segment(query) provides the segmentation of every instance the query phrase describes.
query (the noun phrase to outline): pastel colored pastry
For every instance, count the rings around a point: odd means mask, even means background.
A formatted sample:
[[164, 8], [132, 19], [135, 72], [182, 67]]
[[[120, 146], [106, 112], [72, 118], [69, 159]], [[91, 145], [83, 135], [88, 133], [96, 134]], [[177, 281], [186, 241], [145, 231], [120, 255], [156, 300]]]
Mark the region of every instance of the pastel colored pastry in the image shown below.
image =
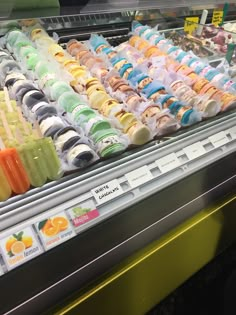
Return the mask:
[[76, 143], [73, 148], [70, 149], [67, 154], [67, 160], [70, 166], [71, 165], [72, 165], [78, 168], [83, 168], [91, 163], [95, 158], [94, 152], [87, 144], [81, 143]]
[[61, 152], [66, 151], [73, 147], [80, 139], [80, 137], [76, 131], [73, 127], [69, 126], [70, 127], [66, 127], [60, 130], [59, 131], [56, 135], [55, 144], [56, 149]]

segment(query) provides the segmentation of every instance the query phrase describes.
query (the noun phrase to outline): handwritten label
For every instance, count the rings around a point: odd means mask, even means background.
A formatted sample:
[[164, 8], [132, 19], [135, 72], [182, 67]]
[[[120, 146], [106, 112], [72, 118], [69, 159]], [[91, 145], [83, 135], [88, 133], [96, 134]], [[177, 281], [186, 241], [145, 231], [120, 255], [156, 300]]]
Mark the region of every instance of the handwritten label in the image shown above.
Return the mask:
[[192, 34], [194, 31], [198, 26], [199, 21], [199, 17], [186, 17], [185, 20], [184, 27], [184, 31], [189, 34]]
[[230, 136], [231, 134], [232, 139], [235, 139], [236, 137], [236, 126], [235, 126], [229, 129]]
[[116, 179], [99, 186], [94, 189], [91, 190], [92, 193], [96, 200], [98, 204], [102, 204], [122, 194], [123, 191], [120, 185]]
[[65, 213], [61, 212], [49, 218], [46, 218], [35, 224], [35, 227], [38, 232], [39, 235], [45, 249], [46, 250], [47, 250], [54, 247], [75, 236], [75, 233]]
[[191, 145], [184, 148], [183, 150], [187, 156], [189, 160], [193, 160], [193, 159], [197, 158], [206, 153], [206, 151], [201, 142], [196, 142], [198, 143], [195, 143]]
[[133, 188], [134, 188], [141, 185], [146, 182], [150, 181], [153, 177], [153, 176], [147, 166], [145, 164], [145, 166], [138, 168], [137, 169], [126, 174], [125, 176], [129, 183], [132, 189]]
[[160, 159], [156, 160], [156, 163], [162, 173], [165, 173], [179, 166], [180, 166], [180, 162], [175, 153], [172, 153]]
[[99, 211], [97, 210], [95, 205], [93, 201], [91, 200], [89, 200], [87, 201], [77, 205], [72, 208], [67, 210], [67, 212], [69, 215], [72, 221], [74, 226], [77, 227], [86, 223], [98, 217], [99, 215]]
[[223, 10], [219, 9], [214, 9], [213, 12], [212, 20], [212, 24], [216, 26], [216, 27], [220, 25], [220, 23], [221, 25], [223, 21], [223, 17], [224, 13]]
[[42, 250], [39, 244], [31, 227], [28, 227], [24, 229], [12, 234], [5, 238], [0, 241], [0, 246], [3, 256], [5, 262], [8, 270], [10, 270], [22, 264], [36, 256], [40, 254]]
[[229, 140], [227, 136], [226, 135], [225, 131], [222, 131], [218, 133], [214, 135], [213, 135], [208, 138], [214, 147], [217, 148], [223, 145], [224, 145], [229, 142]]

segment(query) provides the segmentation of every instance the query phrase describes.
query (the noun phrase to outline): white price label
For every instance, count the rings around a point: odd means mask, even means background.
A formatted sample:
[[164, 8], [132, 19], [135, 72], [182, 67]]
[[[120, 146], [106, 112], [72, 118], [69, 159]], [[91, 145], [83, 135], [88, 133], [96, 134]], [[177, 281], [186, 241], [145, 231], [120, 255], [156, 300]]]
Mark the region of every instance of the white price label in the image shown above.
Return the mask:
[[208, 138], [214, 147], [217, 148], [229, 142], [229, 140], [227, 136], [226, 135], [225, 131], [222, 131], [218, 133], [214, 135], [213, 135]]
[[125, 176], [129, 183], [132, 189], [136, 187], [143, 184], [144, 183], [150, 181], [153, 177], [153, 176], [147, 166], [145, 164], [145, 166], [135, 169], [135, 170], [128, 173]]
[[156, 163], [162, 173], [165, 173], [179, 166], [180, 166], [180, 162], [175, 153], [172, 153], [164, 157], [157, 160], [156, 159]]
[[10, 270], [16, 267], [38, 255], [42, 252], [41, 246], [40, 246], [38, 241], [31, 227], [26, 227], [26, 228], [11, 234], [0, 241], [0, 246], [3, 256], [5, 262], [7, 266], [8, 270]]
[[187, 156], [189, 160], [192, 160], [199, 157], [200, 156], [206, 153], [206, 151], [201, 142], [200, 141], [184, 148], [183, 150], [184, 152]]
[[35, 224], [35, 227], [38, 232], [39, 235], [45, 249], [46, 250], [47, 250], [54, 247], [75, 236], [75, 233], [65, 213], [63, 212], [59, 212], [61, 213], [57, 213], [55, 216], [49, 217], [48, 217]]
[[235, 126], [229, 129], [230, 136], [231, 134], [232, 139], [235, 139], [236, 137], [236, 126]]
[[116, 197], [117, 197], [123, 193], [123, 191], [120, 185], [116, 179], [111, 181], [97, 187], [91, 190], [92, 193], [96, 200], [98, 204], [102, 204]]

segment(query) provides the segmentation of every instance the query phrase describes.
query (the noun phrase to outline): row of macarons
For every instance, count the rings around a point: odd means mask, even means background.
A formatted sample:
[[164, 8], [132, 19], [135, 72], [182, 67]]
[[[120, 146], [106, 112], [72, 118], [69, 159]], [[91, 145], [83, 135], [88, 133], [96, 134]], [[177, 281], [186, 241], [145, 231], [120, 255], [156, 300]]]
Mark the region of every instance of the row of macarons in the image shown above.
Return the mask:
[[[131, 85], [136, 88], [139, 92], [143, 93], [147, 97], [154, 102], [159, 109], [159, 111], [163, 110], [168, 110], [175, 118], [181, 126], [187, 126], [199, 122], [202, 118], [201, 114], [196, 111], [192, 106], [187, 106], [183, 103], [176, 97], [168, 93], [163, 85], [157, 84], [149, 75], [138, 68], [133, 67], [133, 63], [132, 65], [127, 58], [120, 58], [118, 54], [111, 59], [111, 63], [116, 67], [119, 72], [123, 67], [128, 66], [131, 70], [127, 78]], [[91, 39], [90, 43], [93, 48], [97, 53], [106, 55], [109, 59], [108, 51], [113, 50], [113, 52], [116, 52], [102, 36], [94, 35]]]
[[38, 88], [36, 84], [27, 78], [21, 71], [19, 64], [8, 54], [4, 51], [6, 58], [0, 63], [1, 73], [4, 78], [3, 84], [7, 87], [12, 98], [16, 99], [18, 103], [21, 107], [25, 115], [32, 123], [37, 122], [43, 136], [52, 138], [57, 151], [59, 155], [62, 159], [65, 170], [70, 170], [76, 168], [83, 168], [98, 159], [97, 155], [89, 141], [76, 129], [69, 125], [65, 119], [59, 114], [55, 106], [51, 105], [45, 94]]
[[[103, 55], [97, 56], [91, 53], [86, 45], [81, 43], [76, 40], [72, 40], [67, 45], [67, 49], [80, 63], [84, 64], [84, 56], [87, 56], [86, 60], [95, 60], [91, 65], [91, 72], [96, 62], [100, 65], [101, 69], [106, 70], [107, 74], [99, 78], [103, 83], [110, 95], [126, 105], [127, 110], [139, 117], [140, 117], [141, 121], [149, 127], [156, 136], [164, 135], [168, 133], [176, 131], [180, 126], [176, 119], [167, 111], [160, 109], [160, 104], [155, 103], [153, 99], [148, 100], [145, 95], [141, 95], [139, 90], [134, 87], [124, 78], [122, 78], [118, 71], [120, 71], [117, 64], [113, 69], [112, 65], [106, 63]], [[100, 108], [107, 114], [115, 110], [115, 103], [111, 101], [109, 108]], [[110, 56], [113, 51], [109, 47]], [[114, 57], [116, 54], [115, 50], [112, 56]], [[129, 118], [133, 116], [129, 114]]]
[[[120, 76], [118, 72], [114, 71], [109, 71], [109, 68], [106, 68], [107, 72], [107, 75], [99, 78], [99, 83], [94, 84], [91, 88], [87, 89], [88, 97], [92, 88], [102, 92], [105, 96], [107, 90], [114, 99], [101, 105], [100, 110], [105, 116], [112, 114], [116, 116], [125, 129], [132, 132], [131, 136], [132, 140], [137, 131], [137, 126], [134, 125], [134, 117], [136, 116], [140, 117], [142, 122], [150, 128], [154, 135], [163, 135], [174, 131], [178, 129], [179, 125], [175, 119], [167, 112], [161, 112], [157, 106], [140, 95], [134, 88], [130, 86], [129, 82]], [[100, 64], [105, 64], [104, 60], [99, 57], [93, 55], [89, 50], [87, 46], [75, 40], [68, 43], [67, 48], [68, 50], [79, 62], [84, 63], [84, 58], [80, 58], [86, 55], [91, 60], [93, 57], [94, 61], [91, 65], [91, 69], [97, 61], [101, 60]], [[149, 117], [144, 113], [146, 109], [151, 107], [156, 108], [156, 114], [149, 121]], [[119, 110], [118, 103], [117, 99], [124, 104], [127, 110]], [[135, 127], [130, 128], [131, 124]], [[141, 132], [139, 132], [140, 136], [141, 138]], [[141, 124], [139, 128], [141, 128]]]
[[[106, 157], [123, 152], [126, 148], [128, 144], [127, 138], [126, 140], [120, 139], [121, 133], [116, 129], [111, 127], [111, 124], [89, 107], [85, 99], [75, 92], [66, 81], [58, 80], [53, 67], [50, 67], [49, 61], [45, 60], [37, 49], [26, 35], [21, 30], [13, 30], [8, 35], [6, 39], [6, 43], [15, 54], [16, 58], [20, 59], [25, 62], [28, 70], [34, 71], [34, 73], [41, 83], [43, 90], [47, 90], [57, 106], [59, 110], [71, 114], [69, 118], [73, 118], [73, 123], [76, 127], [80, 127], [85, 135], [90, 139], [90, 143], [94, 142], [96, 150], [100, 157]], [[19, 47], [19, 42], [21, 46], [18, 54], [14, 47]], [[32, 63], [26, 63], [30, 59]]]
[[[215, 112], [214, 108], [220, 111], [224, 111], [229, 110], [235, 107], [236, 103], [236, 96], [231, 93], [223, 91], [218, 87], [214, 84], [205, 78], [200, 76], [190, 67], [186, 65], [181, 62], [175, 60], [171, 54], [165, 53], [166, 66], [167, 71], [176, 73], [182, 76], [184, 80], [187, 80], [191, 87], [198, 95], [202, 95], [203, 101], [199, 103], [199, 108], [204, 108], [208, 109], [213, 113]], [[136, 35], [130, 38], [129, 43], [134, 47], [141, 50], [146, 49], [153, 46], [149, 42]], [[140, 48], [140, 43], [142, 43], [142, 48]], [[207, 101], [207, 103], [204, 102]]]
[[[104, 75], [108, 73], [105, 63], [91, 52], [82, 44], [73, 39], [67, 44], [68, 50], [72, 55], [76, 57], [75, 59], [70, 55], [58, 44], [50, 42], [50, 38], [48, 35], [49, 41], [45, 42], [46, 52], [52, 55], [62, 68], [72, 75], [73, 79], [71, 83], [76, 91], [85, 95], [91, 108], [99, 111], [99, 113], [108, 119], [113, 122], [114, 126], [121, 129], [123, 133], [127, 135], [131, 144], [138, 145], [146, 143], [155, 135], [149, 127], [141, 122], [136, 115], [128, 110], [121, 101], [116, 98], [112, 97], [103, 84], [98, 78], [101, 78], [96, 71], [93, 71], [94, 68]], [[36, 45], [42, 42], [42, 37], [47, 36], [45, 31], [39, 28], [36, 28], [31, 33], [31, 38], [35, 40]]]
[[[151, 44], [157, 46], [161, 52], [166, 54], [173, 59], [176, 63], [176, 67], [180, 64], [182, 67], [182, 72], [187, 76], [191, 75], [192, 79], [197, 80], [199, 79], [199, 77], [203, 78], [207, 81], [202, 81], [207, 83], [211, 82], [213, 85], [219, 89], [227, 92], [226, 96], [223, 97], [222, 103], [224, 108], [227, 108], [228, 106], [232, 107], [231, 102], [234, 102], [234, 95], [236, 91], [236, 82], [229, 77], [219, 71], [203, 61], [203, 60], [192, 54], [192, 53], [183, 51], [179, 46], [174, 46], [172, 42], [166, 39], [157, 31], [147, 26], [143, 26], [142, 24], [135, 22], [132, 28], [134, 33], [146, 40]], [[204, 82], [202, 88], [205, 85]]]
[[183, 76], [177, 72], [171, 71], [171, 69], [167, 70], [168, 66], [168, 58], [163, 57], [159, 58], [151, 58], [147, 61], [143, 60], [144, 55], [147, 50], [151, 50], [154, 46], [149, 45], [146, 51], [140, 51], [130, 45], [135, 42], [132, 40], [137, 38], [131, 36], [130, 43], [126, 42], [118, 46], [117, 50], [121, 56], [126, 58], [136, 66], [142, 73], [146, 73], [153, 79], [155, 83], [159, 82], [160, 83], [155, 85], [157, 86], [152, 88], [153, 83], [147, 86], [145, 90], [146, 93], [149, 93], [148, 97], [155, 98], [153, 99], [157, 100], [160, 93], [161, 94], [164, 88], [165, 87], [169, 94], [172, 94], [185, 104], [192, 106], [199, 112], [201, 112], [203, 119], [208, 118], [216, 115], [220, 110], [220, 103], [215, 101], [211, 99], [205, 95], [199, 94], [192, 88], [191, 83], [192, 80], [184, 80]]
[[[189, 77], [186, 76], [182, 70], [183, 66], [176, 69], [174, 69], [168, 65], [172, 65], [171, 61], [168, 56], [160, 58], [161, 60], [152, 59], [148, 67], [143, 66], [139, 67], [139, 71], [145, 72], [154, 79], [157, 78], [161, 81], [167, 89], [169, 93], [169, 95], [173, 95], [182, 101], [182, 103], [192, 107], [199, 113], [201, 113], [202, 118], [204, 119], [215, 116], [220, 112], [221, 108], [220, 99], [217, 97], [213, 99], [211, 97], [214, 93], [210, 94], [200, 93], [203, 91], [199, 91], [197, 87], [197, 81], [192, 80], [190, 76], [191, 76], [193, 72], [192, 70]], [[129, 49], [129, 59], [133, 53], [137, 54], [136, 44], [141, 42], [146, 44], [146, 49], [153, 48], [146, 41], [137, 36], [133, 36], [124, 47]], [[154, 90], [154, 97], [159, 97], [162, 92], [163, 88], [161, 85], [158, 90]], [[140, 54], [141, 56], [143, 53], [141, 49]], [[148, 85], [147, 90], [149, 91], [150, 87]], [[155, 49], [154, 52], [155, 55]]]

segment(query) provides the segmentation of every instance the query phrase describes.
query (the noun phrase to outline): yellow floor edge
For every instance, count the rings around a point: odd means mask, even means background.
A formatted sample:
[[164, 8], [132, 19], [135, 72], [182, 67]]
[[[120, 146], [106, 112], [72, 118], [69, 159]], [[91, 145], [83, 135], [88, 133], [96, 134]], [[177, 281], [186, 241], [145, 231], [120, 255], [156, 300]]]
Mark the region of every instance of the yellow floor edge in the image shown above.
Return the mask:
[[134, 255], [115, 268], [98, 283], [92, 287], [83, 294], [76, 297], [72, 302], [53, 313], [59, 315], [69, 314], [86, 315], [94, 314], [99, 315], [143, 315], [176, 288], [207, 263], [234, 240], [236, 239], [236, 229], [234, 225], [236, 221], [236, 213], [235, 209], [236, 201], [236, 197], [232, 197], [208, 209], [205, 209], [173, 230]]

